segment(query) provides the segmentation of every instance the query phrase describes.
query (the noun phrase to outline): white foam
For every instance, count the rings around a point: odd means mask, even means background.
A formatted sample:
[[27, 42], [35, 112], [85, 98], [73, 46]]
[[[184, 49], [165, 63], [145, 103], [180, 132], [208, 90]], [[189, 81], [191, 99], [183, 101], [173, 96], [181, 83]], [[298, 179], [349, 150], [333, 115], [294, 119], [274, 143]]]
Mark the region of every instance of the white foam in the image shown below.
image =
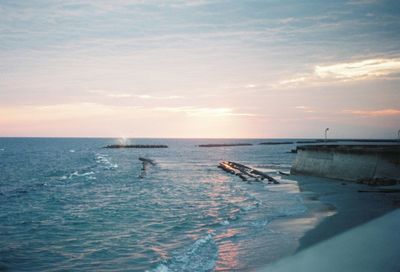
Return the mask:
[[270, 220], [265, 220], [261, 221], [251, 222], [250, 225], [256, 227], [263, 227], [267, 226], [270, 222]]
[[192, 245], [181, 252], [176, 254], [176, 256], [167, 262], [158, 266], [153, 272], [168, 271], [178, 272], [191, 271], [200, 271], [198, 272], [207, 271], [212, 271], [214, 268], [216, 260], [218, 256], [218, 250], [217, 246], [210, 233], [206, 237], [196, 240]]
[[219, 224], [221, 224], [221, 225], [225, 226], [230, 224], [231, 223], [227, 220], [225, 220]]
[[75, 177], [73, 176], [81, 177], [90, 176], [95, 174], [93, 171], [81, 173], [81, 174], [77, 171], [76, 171], [69, 176], [71, 177]]
[[[154, 272], [166, 272], [170, 271], [166, 265], [162, 264], [158, 265], [153, 271]], [[145, 271], [147, 272], [150, 270]]]
[[118, 168], [118, 164], [114, 164], [112, 163], [107, 159], [108, 155], [102, 154], [96, 154], [96, 162], [99, 164], [103, 165], [105, 169], [111, 170], [114, 169]]
[[89, 180], [94, 180], [97, 178], [94, 175], [96, 174], [92, 171], [80, 173], [77, 171], [76, 171], [71, 174], [67, 176], [65, 175], [61, 176], [60, 179], [61, 180], [71, 179], [83, 177]]

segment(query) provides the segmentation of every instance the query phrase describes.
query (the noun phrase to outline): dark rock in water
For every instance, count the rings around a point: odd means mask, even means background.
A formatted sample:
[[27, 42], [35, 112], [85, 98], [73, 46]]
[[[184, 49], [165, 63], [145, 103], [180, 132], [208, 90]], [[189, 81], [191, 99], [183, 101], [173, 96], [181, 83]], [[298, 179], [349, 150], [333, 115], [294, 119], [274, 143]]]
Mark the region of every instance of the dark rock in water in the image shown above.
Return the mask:
[[155, 165], [156, 164], [155, 161], [147, 158], [139, 157], [139, 160], [143, 162], [141, 163], [145, 163], [143, 164], [148, 163], [152, 165]]
[[[316, 143], [325, 142], [325, 140], [321, 140], [320, 139], [316, 140], [304, 140], [296, 141], [296, 143], [306, 144], [311, 143], [309, 144], [313, 143]], [[332, 142], [332, 140], [327, 140], [330, 142]]]
[[279, 171], [277, 172], [281, 175], [288, 176], [290, 176], [290, 173], [282, 172], [283, 171]]
[[261, 145], [280, 145], [289, 144], [293, 144], [296, 142], [290, 141], [284, 141], [282, 142], [263, 142], [258, 144]]
[[207, 144], [199, 145], [199, 147], [221, 147], [238, 146], [251, 146], [254, 144], [246, 143], [236, 143], [234, 144]]
[[155, 161], [147, 158], [139, 157], [139, 159], [142, 163], [142, 167], [140, 175], [138, 177], [142, 179], [147, 175], [147, 166], [149, 165], [154, 166], [156, 165]]
[[114, 144], [115, 145], [110, 145], [103, 147], [106, 148], [168, 148], [168, 146], [166, 145], [130, 145]]
[[388, 186], [395, 185], [399, 183], [400, 183], [400, 180], [391, 179], [387, 178], [374, 178], [372, 179], [363, 179], [358, 181], [358, 183], [364, 184], [372, 186]]

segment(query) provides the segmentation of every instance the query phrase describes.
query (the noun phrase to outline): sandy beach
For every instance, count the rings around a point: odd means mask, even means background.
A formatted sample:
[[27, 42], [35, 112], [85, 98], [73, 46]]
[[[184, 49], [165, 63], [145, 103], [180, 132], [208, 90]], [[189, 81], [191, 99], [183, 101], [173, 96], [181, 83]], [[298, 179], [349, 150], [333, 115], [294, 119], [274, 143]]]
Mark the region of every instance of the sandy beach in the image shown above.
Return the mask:
[[[382, 188], [338, 180], [304, 176], [291, 176], [290, 179], [297, 181], [308, 210], [306, 215], [298, 218], [299, 225], [290, 227], [302, 228], [301, 224], [304, 223], [305, 233], [300, 240], [296, 254], [281, 260], [263, 269], [262, 271], [292, 271], [295, 266], [297, 271], [303, 271], [302, 268], [318, 267], [323, 270], [317, 271], [328, 271], [332, 267], [338, 271], [359, 271], [359, 262], [369, 264], [369, 271], [373, 271], [377, 267], [382, 267], [379, 271], [398, 271], [399, 267], [398, 261], [398, 253], [400, 237], [397, 233], [390, 235], [390, 229], [398, 229], [400, 222], [398, 214], [400, 205], [400, 193], [363, 193], [358, 190], [370, 190]], [[354, 257], [347, 261], [342, 261], [340, 257], [337, 261], [333, 261], [331, 256], [336, 256], [339, 251], [343, 256], [349, 250]], [[361, 252], [368, 244], [371, 253], [365, 253], [361, 256]], [[310, 229], [310, 220], [319, 220], [315, 227]], [[287, 226], [287, 222], [276, 222], [276, 227]], [[329, 258], [322, 267], [319, 260]], [[371, 235], [366, 234], [370, 229]], [[388, 246], [384, 250], [383, 245]], [[383, 268], [382, 264], [388, 265]]]
[[300, 188], [304, 193], [305, 197], [319, 199], [321, 202], [334, 208], [336, 212], [331, 216], [326, 217], [317, 227], [311, 230], [301, 239], [300, 244], [299, 251], [350, 229], [366, 223], [370, 221], [394, 210], [400, 207], [400, 194], [396, 193], [360, 193], [359, 190], [366, 190], [377, 189], [377, 187], [373, 187], [366, 185], [337, 180], [309, 177], [296, 177]]

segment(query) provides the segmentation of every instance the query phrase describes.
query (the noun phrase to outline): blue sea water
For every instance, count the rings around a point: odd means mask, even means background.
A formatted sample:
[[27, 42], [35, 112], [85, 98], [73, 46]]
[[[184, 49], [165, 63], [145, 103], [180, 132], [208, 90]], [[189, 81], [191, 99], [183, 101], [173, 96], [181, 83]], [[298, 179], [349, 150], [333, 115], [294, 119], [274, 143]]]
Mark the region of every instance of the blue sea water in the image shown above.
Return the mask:
[[[282, 178], [277, 171], [288, 171], [295, 155], [289, 152], [293, 145], [256, 145], [263, 140], [151, 139], [130, 139], [130, 144], [167, 144], [170, 148], [160, 149], [103, 149], [105, 145], [118, 143], [118, 139], [32, 138], [0, 138], [0, 270], [21, 271], [226, 271], [238, 270], [250, 271], [292, 253], [296, 248], [299, 237], [294, 233], [270, 228], [270, 224], [278, 219], [294, 217], [306, 211], [296, 183]], [[217, 166], [220, 160], [231, 160], [255, 167], [270, 174], [283, 182], [279, 185], [255, 182], [247, 183], [220, 170]], [[198, 144], [248, 142], [256, 144], [251, 146], [200, 148]], [[154, 159], [157, 165], [148, 167], [144, 174], [139, 157]]]

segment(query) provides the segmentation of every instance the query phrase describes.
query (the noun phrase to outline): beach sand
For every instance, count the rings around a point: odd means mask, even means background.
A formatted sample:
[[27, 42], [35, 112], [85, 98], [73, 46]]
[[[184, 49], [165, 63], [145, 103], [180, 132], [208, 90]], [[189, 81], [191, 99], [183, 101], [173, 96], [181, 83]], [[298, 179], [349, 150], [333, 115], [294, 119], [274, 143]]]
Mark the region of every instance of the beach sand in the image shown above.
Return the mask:
[[[307, 214], [291, 221], [276, 221], [273, 227], [278, 228], [298, 228], [299, 232], [303, 231], [296, 254], [280, 260], [260, 271], [303, 271], [302, 269], [309, 271], [361, 271], [360, 264], [370, 264], [364, 267], [364, 271], [374, 271], [377, 267], [381, 267], [378, 271], [400, 271], [400, 237], [398, 233], [400, 226], [400, 193], [362, 193], [358, 190], [371, 190], [379, 188], [356, 183], [322, 178], [303, 176], [291, 176], [290, 179], [297, 181], [308, 210]], [[363, 252], [368, 245], [369, 252]], [[350, 254], [352, 257], [344, 261]], [[335, 260], [333, 256], [340, 259]]]
[[394, 210], [400, 207], [400, 193], [362, 193], [357, 191], [362, 190], [371, 190], [381, 188], [371, 186], [338, 180], [310, 177], [300, 177], [298, 176], [294, 178], [298, 181], [299, 186], [305, 197], [316, 198], [323, 203], [334, 208], [336, 212], [331, 216], [326, 217], [317, 227], [307, 232], [301, 239], [298, 251], [302, 250], [313, 245], [350, 229], [366, 223], [370, 221]]

